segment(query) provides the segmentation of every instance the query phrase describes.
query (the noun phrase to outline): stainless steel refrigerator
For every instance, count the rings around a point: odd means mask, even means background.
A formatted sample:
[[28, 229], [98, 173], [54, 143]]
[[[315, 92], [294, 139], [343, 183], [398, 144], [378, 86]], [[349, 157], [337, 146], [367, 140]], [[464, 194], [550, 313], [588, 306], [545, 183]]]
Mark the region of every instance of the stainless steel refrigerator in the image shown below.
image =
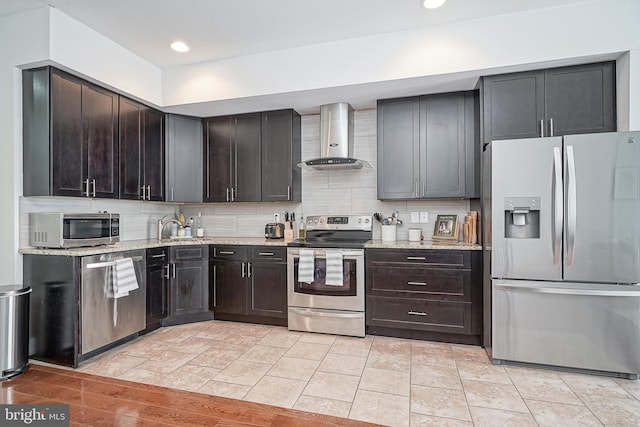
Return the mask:
[[640, 366], [640, 132], [618, 132], [531, 139], [492, 141], [484, 154], [490, 156], [491, 180], [489, 247], [491, 254], [491, 312], [492, 356], [494, 363], [512, 361], [586, 370], [637, 378]]

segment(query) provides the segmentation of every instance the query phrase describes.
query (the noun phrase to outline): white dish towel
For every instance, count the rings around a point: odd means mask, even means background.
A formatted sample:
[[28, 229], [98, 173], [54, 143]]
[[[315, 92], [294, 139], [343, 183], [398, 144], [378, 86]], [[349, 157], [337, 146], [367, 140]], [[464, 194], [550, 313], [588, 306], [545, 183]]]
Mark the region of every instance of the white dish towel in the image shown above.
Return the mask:
[[315, 280], [314, 274], [315, 270], [315, 266], [314, 251], [307, 249], [300, 249], [299, 253], [298, 274], [298, 282], [311, 283]]
[[134, 267], [133, 260], [130, 258], [122, 258], [114, 261], [113, 276], [113, 295], [115, 299], [127, 296], [131, 292], [139, 288]]
[[326, 250], [326, 273], [325, 284], [333, 286], [344, 286], [343, 271], [343, 257], [341, 251], [334, 251]]

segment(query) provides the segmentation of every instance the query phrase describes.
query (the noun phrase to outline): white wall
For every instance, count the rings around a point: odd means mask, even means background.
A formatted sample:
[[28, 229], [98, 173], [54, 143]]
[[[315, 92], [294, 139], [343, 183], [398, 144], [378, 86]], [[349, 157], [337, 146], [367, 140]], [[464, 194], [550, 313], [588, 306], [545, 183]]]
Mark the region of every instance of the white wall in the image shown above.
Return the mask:
[[360, 84], [373, 82], [478, 70], [487, 70], [521, 64], [532, 64], [588, 56], [607, 54], [640, 48], [640, 33], [637, 28], [640, 11], [640, 2], [636, 0], [594, 0], [553, 8], [491, 17], [428, 28], [354, 39], [219, 61], [166, 69], [163, 73], [163, 102], [167, 105], [174, 105]]
[[49, 26], [47, 9], [43, 8], [28, 14], [21, 14], [6, 18], [0, 18], [0, 174], [0, 202], [3, 206], [0, 210], [0, 232], [2, 236], [0, 240], [0, 284], [13, 284], [22, 277], [22, 268], [21, 259], [16, 253], [18, 246], [18, 198], [22, 191], [22, 129], [21, 72], [15, 66], [21, 63], [40, 61], [48, 57], [48, 38]]

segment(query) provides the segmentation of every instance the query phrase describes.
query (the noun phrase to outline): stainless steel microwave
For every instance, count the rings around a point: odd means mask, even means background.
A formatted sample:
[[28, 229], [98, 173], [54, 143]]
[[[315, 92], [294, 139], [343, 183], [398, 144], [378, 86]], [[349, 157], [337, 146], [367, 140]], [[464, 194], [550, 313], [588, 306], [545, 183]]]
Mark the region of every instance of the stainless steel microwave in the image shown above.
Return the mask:
[[120, 240], [120, 214], [102, 213], [29, 213], [30, 228], [29, 235], [29, 245], [35, 247], [60, 248], [66, 248], [114, 244]]

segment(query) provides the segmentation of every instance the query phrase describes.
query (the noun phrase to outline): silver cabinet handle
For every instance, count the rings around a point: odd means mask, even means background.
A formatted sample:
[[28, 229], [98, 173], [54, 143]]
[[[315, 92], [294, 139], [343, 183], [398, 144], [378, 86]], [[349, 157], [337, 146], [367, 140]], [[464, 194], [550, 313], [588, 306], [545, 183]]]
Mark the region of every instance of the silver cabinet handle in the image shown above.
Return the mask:
[[87, 179], [83, 181], [85, 181], [85, 189], [86, 197], [89, 197], [90, 195], [89, 183], [89, 179], [87, 177]]
[[291, 187], [289, 186], [287, 186], [287, 200], [290, 201], [291, 199]]
[[423, 316], [427, 316], [427, 313], [425, 312], [419, 312], [411, 310], [412, 311], [408, 311], [408, 315]]
[[274, 253], [272, 252], [259, 252], [258, 255], [261, 256], [274, 256]]
[[252, 277], [252, 265], [249, 261], [247, 269], [249, 279], [250, 278]]
[[223, 255], [232, 255], [236, 253], [233, 251], [219, 251], [218, 254]]
[[175, 188], [171, 187], [170, 192], [171, 192], [170, 195], [171, 193], [170, 199], [171, 197], [171, 201], [174, 201], [174, 189]]
[[417, 286], [427, 286], [427, 283], [425, 282], [416, 282], [411, 281], [407, 282], [408, 285]]
[[162, 267], [164, 268], [162, 269], [166, 268], [166, 273], [162, 276], [167, 279], [171, 278], [169, 276], [169, 271], [170, 265], [168, 264]]
[[175, 280], [176, 277], [176, 264], [172, 264], [172, 275]]
[[550, 136], [554, 137], [554, 129], [553, 118], [550, 118], [549, 121], [550, 132]]
[[95, 199], [96, 195], [96, 181], [94, 178], [92, 181], [92, 195]]
[[163, 254], [160, 254], [156, 255], [152, 255], [151, 258], [163, 258], [167, 255]]
[[233, 202], [237, 196], [237, 191], [236, 189], [232, 187], [231, 190], [231, 201]]
[[144, 200], [145, 200], [145, 186], [143, 185], [139, 188], [141, 188], [141, 199]]
[[217, 285], [216, 281], [217, 273], [217, 267], [214, 263], [213, 268], [213, 278], [212, 282], [213, 286], [212, 293], [213, 291], [213, 306], [216, 307], [217, 305], [216, 291]]
[[418, 181], [416, 178], [414, 181], [414, 194], [416, 197], [419, 196], [419, 188]]
[[576, 213], [577, 203], [576, 170], [573, 146], [566, 146], [568, 176], [567, 179], [567, 225], [567, 257], [566, 261], [567, 265], [572, 265], [574, 256], [574, 248], [576, 229], [577, 214]]
[[241, 278], [245, 278], [245, 264], [246, 263], [242, 262], [241, 267]]
[[540, 120], [540, 137], [544, 137], [545, 136], [544, 133], [544, 126], [545, 128], [544, 120]]
[[230, 201], [229, 188], [226, 188], [226, 201], [228, 202]]
[[423, 261], [427, 259], [424, 257], [408, 256], [407, 255], [407, 260], [419, 260]]
[[147, 200], [151, 201], [150, 200], [150, 185], [145, 186], [147, 187]]
[[553, 166], [552, 189], [552, 223], [553, 261], [554, 265], [559, 264], [562, 250], [562, 233], [563, 211], [563, 195], [562, 172], [562, 164], [560, 148], [555, 146], [553, 149]]

